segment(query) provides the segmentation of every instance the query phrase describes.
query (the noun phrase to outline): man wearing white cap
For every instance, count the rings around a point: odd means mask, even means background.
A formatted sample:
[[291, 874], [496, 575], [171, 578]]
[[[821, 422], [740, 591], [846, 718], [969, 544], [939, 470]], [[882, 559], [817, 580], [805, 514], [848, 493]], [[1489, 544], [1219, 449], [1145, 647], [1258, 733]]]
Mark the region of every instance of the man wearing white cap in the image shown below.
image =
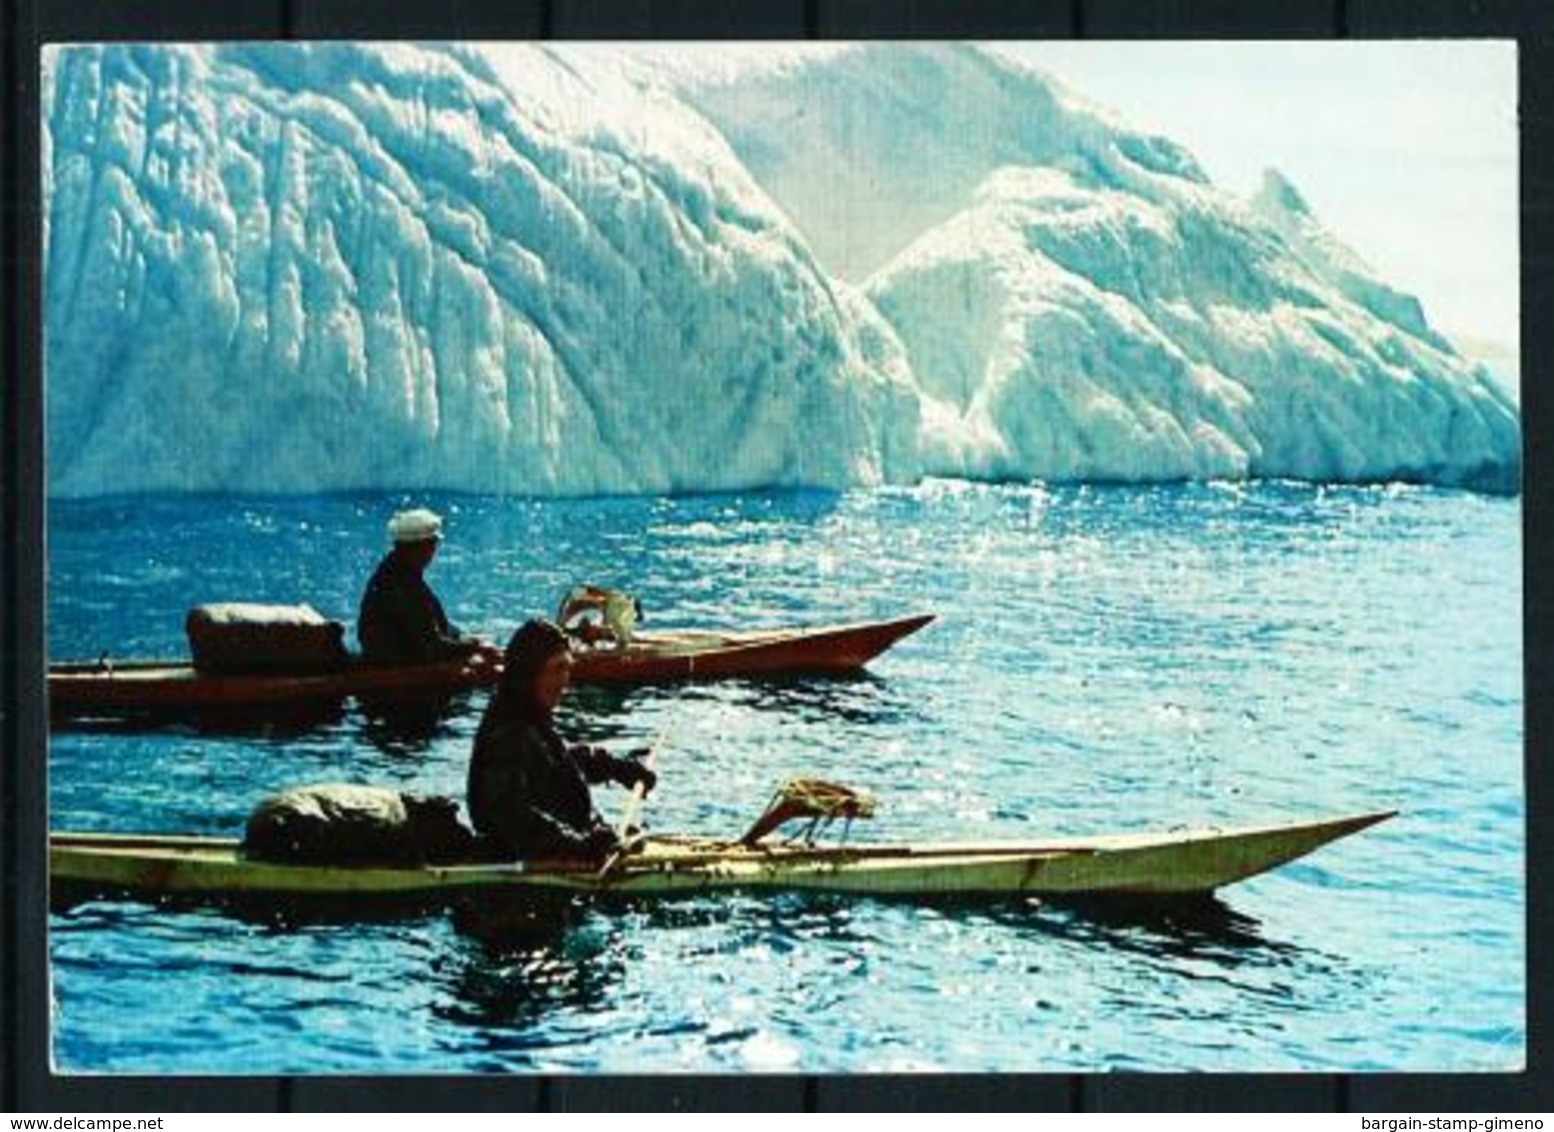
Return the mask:
[[396, 512], [387, 527], [394, 546], [381, 562], [367, 585], [358, 618], [358, 635], [364, 654], [368, 660], [391, 664], [425, 663], [467, 657], [486, 657], [492, 647], [450, 625], [442, 605], [425, 580], [423, 574], [437, 553], [443, 524], [439, 516], [425, 508]]

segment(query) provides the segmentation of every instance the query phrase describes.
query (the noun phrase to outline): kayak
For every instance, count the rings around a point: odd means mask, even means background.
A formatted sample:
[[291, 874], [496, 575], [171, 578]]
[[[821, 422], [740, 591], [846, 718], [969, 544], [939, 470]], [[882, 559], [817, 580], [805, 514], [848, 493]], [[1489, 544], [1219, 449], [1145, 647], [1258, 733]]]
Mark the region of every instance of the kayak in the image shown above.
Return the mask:
[[391, 897], [448, 902], [473, 893], [488, 897], [556, 893], [655, 896], [735, 890], [774, 890], [923, 897], [1027, 895], [1070, 898], [1111, 896], [1200, 897], [1293, 860], [1394, 815], [1391, 811], [1331, 819], [1224, 830], [1215, 828], [1150, 834], [1128, 834], [1044, 841], [910, 845], [870, 844], [744, 843], [687, 836], [658, 836], [602, 874], [597, 864], [555, 859], [405, 866], [292, 865], [247, 859], [236, 839], [134, 834], [53, 833], [50, 842], [50, 877], [57, 890], [120, 891], [159, 896], [361, 899], [365, 902]]
[[[56, 716], [111, 711], [237, 708], [363, 698], [393, 699], [455, 693], [496, 683], [501, 666], [471, 665], [462, 661], [390, 667], [354, 659], [339, 671], [303, 674], [267, 673], [219, 674], [198, 671], [185, 661], [67, 662], [50, 665], [48, 684], [51, 710]], [[586, 684], [630, 684], [685, 679], [709, 679], [780, 674], [843, 673], [858, 670], [894, 643], [933, 621], [933, 615], [920, 615], [887, 621], [739, 632], [685, 630], [639, 634], [629, 646], [600, 645], [576, 650], [572, 682]]]

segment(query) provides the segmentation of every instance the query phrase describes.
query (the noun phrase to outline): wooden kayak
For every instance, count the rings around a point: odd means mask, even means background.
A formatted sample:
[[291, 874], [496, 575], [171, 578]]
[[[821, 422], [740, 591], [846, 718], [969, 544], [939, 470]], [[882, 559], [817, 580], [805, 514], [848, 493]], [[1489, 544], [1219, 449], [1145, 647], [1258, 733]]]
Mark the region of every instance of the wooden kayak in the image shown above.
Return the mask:
[[486, 897], [554, 892], [654, 896], [732, 890], [780, 890], [923, 897], [1026, 895], [1073, 898], [1107, 896], [1194, 897], [1267, 871], [1394, 815], [1385, 812], [1281, 825], [1060, 839], [1042, 842], [926, 845], [763, 843], [754, 846], [694, 837], [656, 837], [605, 876], [592, 864], [544, 860], [405, 867], [287, 865], [246, 859], [237, 840], [153, 835], [54, 833], [50, 845], [50, 874], [57, 891], [127, 891], [151, 896], [246, 897], [377, 901], [389, 897], [448, 902], [474, 893]]
[[[214, 674], [197, 671], [184, 661], [68, 662], [51, 665], [48, 680], [51, 712], [66, 715], [105, 711], [237, 708], [374, 697], [392, 699], [452, 693], [493, 684], [500, 676], [500, 666], [474, 666], [461, 662], [386, 668], [356, 660], [339, 671], [314, 674]], [[857, 670], [897, 641], [934, 620], [930, 614], [885, 621], [743, 632], [681, 631], [640, 634], [630, 647], [599, 646], [580, 649], [576, 654], [573, 682], [587, 684], [620, 684], [797, 673], [839, 673]]]

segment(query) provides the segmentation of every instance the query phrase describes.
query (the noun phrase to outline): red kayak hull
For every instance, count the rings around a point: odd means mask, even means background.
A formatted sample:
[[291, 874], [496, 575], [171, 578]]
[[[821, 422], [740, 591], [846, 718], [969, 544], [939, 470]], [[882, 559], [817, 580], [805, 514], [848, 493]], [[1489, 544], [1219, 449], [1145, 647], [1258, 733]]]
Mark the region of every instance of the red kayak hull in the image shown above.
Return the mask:
[[[99, 710], [159, 710], [299, 704], [360, 698], [388, 700], [450, 694], [495, 684], [501, 668], [460, 662], [386, 668], [357, 661], [339, 671], [315, 674], [210, 674], [179, 661], [132, 661], [115, 663], [62, 663], [51, 666], [48, 681], [51, 710], [58, 715]], [[746, 632], [683, 631], [643, 634], [628, 648], [601, 646], [579, 650], [572, 678], [580, 684], [634, 684], [674, 680], [856, 671], [899, 640], [934, 620], [930, 614], [888, 621]]]

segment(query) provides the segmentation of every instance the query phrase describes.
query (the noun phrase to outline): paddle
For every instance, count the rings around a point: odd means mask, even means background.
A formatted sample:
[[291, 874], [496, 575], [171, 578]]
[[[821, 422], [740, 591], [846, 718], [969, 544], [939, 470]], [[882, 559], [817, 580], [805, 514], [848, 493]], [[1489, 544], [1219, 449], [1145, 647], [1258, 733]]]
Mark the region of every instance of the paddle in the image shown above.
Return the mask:
[[[616, 832], [622, 847], [612, 852], [599, 871], [599, 876], [604, 877], [616, 868], [620, 861], [627, 855], [626, 840], [628, 831], [637, 819], [646, 794], [646, 787], [639, 780], [633, 787], [624, 807]], [[647, 769], [655, 771], [658, 754], [671, 730], [667, 720], [656, 737], [643, 764]]]

